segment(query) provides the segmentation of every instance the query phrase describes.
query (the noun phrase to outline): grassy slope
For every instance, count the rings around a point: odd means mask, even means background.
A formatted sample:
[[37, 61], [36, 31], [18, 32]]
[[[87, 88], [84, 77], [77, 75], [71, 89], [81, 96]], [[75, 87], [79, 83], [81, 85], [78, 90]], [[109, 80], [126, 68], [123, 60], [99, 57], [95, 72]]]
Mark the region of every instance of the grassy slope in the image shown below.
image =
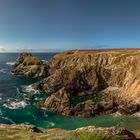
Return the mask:
[[114, 140], [120, 140], [120, 138], [115, 136], [115, 137], [110, 138], [109, 136], [99, 133], [83, 132], [72, 132], [59, 129], [51, 129], [43, 131], [43, 133], [37, 133], [31, 132], [27, 130], [18, 128], [12, 128], [8, 127], [10, 128], [0, 128], [0, 140], [109, 140], [107, 139]]

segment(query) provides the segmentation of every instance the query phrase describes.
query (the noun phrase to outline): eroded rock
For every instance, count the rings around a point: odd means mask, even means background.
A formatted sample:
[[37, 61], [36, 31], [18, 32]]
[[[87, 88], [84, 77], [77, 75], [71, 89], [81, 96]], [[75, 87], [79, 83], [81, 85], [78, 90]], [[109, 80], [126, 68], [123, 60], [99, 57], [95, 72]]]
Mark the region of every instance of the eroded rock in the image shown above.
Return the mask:
[[27, 53], [23, 53], [21, 54], [20, 54], [16, 61], [16, 62], [13, 68], [12, 72], [17, 75], [22, 75], [33, 78], [43, 78], [47, 76], [48, 74], [48, 72], [46, 64], [45, 64], [38, 58], [31, 55], [33, 54]]
[[70, 115], [71, 113], [71, 108], [70, 110], [71, 106], [70, 101], [70, 96], [68, 92], [67, 92], [65, 88], [60, 89], [58, 92], [57, 92], [54, 94], [53, 94], [46, 99], [43, 107], [46, 107], [44, 108], [48, 110], [48, 111], [60, 113], [64, 115]]
[[[65, 115], [74, 115], [86, 117], [95, 116], [95, 114], [106, 114], [118, 111], [123, 112], [126, 114], [132, 114], [140, 110], [140, 74], [140, 49], [117, 49], [115, 50], [97, 50], [89, 51], [79, 50], [67, 51], [54, 56], [48, 63], [50, 75], [42, 81], [35, 84], [32, 87], [39, 90], [43, 90], [51, 95], [43, 102], [40, 104], [49, 111], [56, 112]], [[87, 98], [89, 99], [74, 104], [71, 100], [72, 98], [76, 98], [80, 96], [94, 96], [94, 99]], [[22, 68], [27, 70], [27, 75], [30, 75], [30, 70], [22, 66], [16, 71], [20, 71], [16, 73], [22, 73]], [[23, 58], [21, 57], [18, 61], [23, 63]], [[36, 77], [39, 75], [34, 71]], [[88, 100], [92, 100], [89, 104]], [[31, 57], [30, 55], [27, 57]]]

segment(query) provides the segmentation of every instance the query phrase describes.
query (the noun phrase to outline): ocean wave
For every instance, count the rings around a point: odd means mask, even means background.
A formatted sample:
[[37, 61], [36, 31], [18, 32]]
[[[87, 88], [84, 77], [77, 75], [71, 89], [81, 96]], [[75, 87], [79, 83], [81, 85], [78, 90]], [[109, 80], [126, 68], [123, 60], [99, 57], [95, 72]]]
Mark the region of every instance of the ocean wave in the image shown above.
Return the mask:
[[0, 116], [4, 115], [3, 114], [0, 108]]
[[11, 66], [15, 64], [15, 62], [6, 62], [7, 65], [11, 65]]
[[27, 102], [23, 101], [9, 101], [9, 102], [2, 105], [5, 107], [11, 109], [23, 108], [27, 106], [28, 105], [29, 105]]
[[121, 117], [123, 115], [121, 113], [117, 112], [115, 113], [113, 113], [112, 116], [115, 117]]
[[11, 119], [7, 117], [0, 116], [0, 118], [12, 124], [15, 124], [15, 122]]
[[0, 73], [7, 74], [11, 74], [11, 72], [10, 72], [6, 69], [0, 69]]
[[43, 60], [41, 61], [45, 64], [48, 64], [48, 61], [47, 60]]
[[50, 127], [52, 127], [56, 125], [54, 124], [56, 123], [52, 122], [47, 121], [47, 122], [49, 126]]
[[32, 88], [32, 85], [28, 85], [30, 86], [22, 86], [22, 91], [28, 93], [35, 93], [33, 94], [39, 93], [39, 91]]

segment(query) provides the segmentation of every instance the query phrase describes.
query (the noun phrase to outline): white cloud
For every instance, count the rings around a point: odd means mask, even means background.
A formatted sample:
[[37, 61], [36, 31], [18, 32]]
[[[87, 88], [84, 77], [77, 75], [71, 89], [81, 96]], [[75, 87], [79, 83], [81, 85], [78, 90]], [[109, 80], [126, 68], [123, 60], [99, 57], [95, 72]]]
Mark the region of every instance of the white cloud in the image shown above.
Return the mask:
[[3, 52], [7, 50], [2, 46], [0, 44], [0, 52]]

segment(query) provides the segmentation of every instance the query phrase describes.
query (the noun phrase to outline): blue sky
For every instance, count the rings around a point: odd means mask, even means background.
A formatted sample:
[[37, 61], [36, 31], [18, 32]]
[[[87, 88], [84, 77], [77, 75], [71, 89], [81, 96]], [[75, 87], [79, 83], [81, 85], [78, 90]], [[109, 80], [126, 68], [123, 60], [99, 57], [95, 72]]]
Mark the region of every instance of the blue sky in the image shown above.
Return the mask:
[[92, 49], [103, 48], [140, 47], [140, 0], [0, 0], [0, 52], [4, 52], [7, 51], [11, 52], [16, 51], [48, 51], [46, 50], [53, 51], [71, 49]]

